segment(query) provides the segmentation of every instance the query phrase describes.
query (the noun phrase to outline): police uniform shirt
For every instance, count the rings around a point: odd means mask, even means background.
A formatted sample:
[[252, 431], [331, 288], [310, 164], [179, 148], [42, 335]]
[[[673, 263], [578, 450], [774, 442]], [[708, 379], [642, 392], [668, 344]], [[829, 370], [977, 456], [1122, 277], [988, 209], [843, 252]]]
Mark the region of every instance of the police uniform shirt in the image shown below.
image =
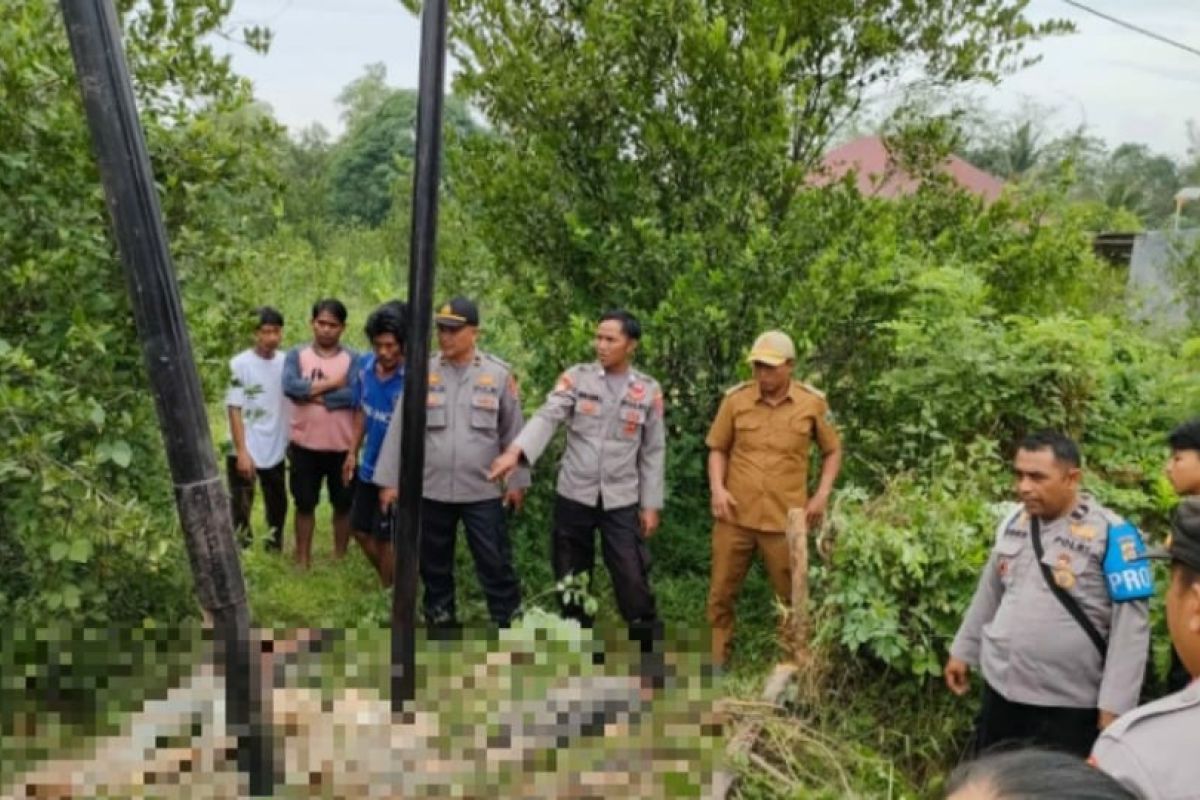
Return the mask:
[[989, 685], [1007, 700], [1031, 705], [1077, 708], [1097, 708], [1120, 715], [1137, 704], [1147, 655], [1149, 636], [1147, 599], [1153, 590], [1144, 547], [1136, 528], [1085, 496], [1071, 512], [1054, 521], [1040, 523], [1045, 563], [1053, 570], [1053, 580], [1072, 596], [1107, 643], [1106, 657], [1102, 659], [1094, 643], [1047, 586], [1031, 542], [1031, 520], [1024, 511], [1008, 515], [998, 528], [996, 539], [972, 601], [951, 648], [951, 655], [980, 668]]
[[1200, 797], [1200, 759], [1196, 758], [1196, 739], [1200, 732], [1200, 681], [1193, 681], [1186, 689], [1124, 714], [1102, 733], [1093, 749], [1092, 762], [1143, 800], [1178, 800]]
[[535, 463], [548, 445], [560, 423], [567, 422], [567, 438], [557, 480], [557, 493], [568, 499], [593, 507], [600, 503], [608, 510], [637, 504], [643, 509], [661, 509], [663, 503], [665, 442], [662, 393], [658, 382], [644, 373], [629, 367], [626, 381], [609, 381], [600, 363], [574, 365], [561, 375], [542, 408], [538, 410], [515, 440], [529, 464]]
[[[426, 415], [426, 443], [423, 496], [427, 499], [450, 503], [476, 502], [500, 498], [502, 491], [498, 484], [486, 479], [492, 461], [513, 442], [524, 422], [515, 381], [507, 364], [494, 356], [477, 350], [473, 360], [460, 367], [451, 364], [438, 352], [430, 361]], [[402, 414], [399, 399], [382, 445], [374, 477], [376, 485], [398, 488]], [[528, 468], [519, 468], [509, 479], [508, 488], [525, 488], [531, 483]]]
[[748, 381], [730, 389], [724, 397], [706, 438], [708, 448], [726, 453], [729, 459], [724, 483], [737, 505], [733, 508], [734, 522], [740, 526], [761, 531], [780, 532], [785, 531], [788, 509], [804, 507], [808, 499], [807, 481], [811, 443], [815, 439], [823, 455], [840, 448], [839, 435], [830, 420], [829, 408], [823, 394], [805, 384], [793, 381], [784, 401], [774, 406], [763, 400], [757, 381]]

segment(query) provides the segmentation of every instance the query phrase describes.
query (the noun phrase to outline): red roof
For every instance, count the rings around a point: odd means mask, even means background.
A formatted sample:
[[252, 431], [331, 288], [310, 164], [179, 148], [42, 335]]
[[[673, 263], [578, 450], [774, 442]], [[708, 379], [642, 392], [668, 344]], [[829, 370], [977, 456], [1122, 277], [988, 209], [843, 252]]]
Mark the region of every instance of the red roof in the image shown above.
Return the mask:
[[[839, 180], [850, 171], [856, 171], [857, 187], [862, 194], [888, 198], [913, 193], [919, 185], [919, 180], [907, 174], [894, 164], [883, 140], [877, 136], [868, 136], [853, 140], [826, 153], [821, 168], [810, 180], [817, 185], [824, 185]], [[950, 155], [942, 168], [961, 188], [991, 203], [999, 197], [1005, 185], [1001, 179], [981, 170], [955, 155]]]

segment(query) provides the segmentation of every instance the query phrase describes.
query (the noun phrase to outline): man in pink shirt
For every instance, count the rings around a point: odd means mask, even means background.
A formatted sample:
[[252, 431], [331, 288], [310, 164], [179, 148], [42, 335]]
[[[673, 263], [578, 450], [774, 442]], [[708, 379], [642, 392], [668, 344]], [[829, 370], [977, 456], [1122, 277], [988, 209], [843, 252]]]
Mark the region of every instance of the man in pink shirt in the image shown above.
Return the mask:
[[326, 483], [330, 502], [333, 507], [332, 522], [336, 557], [345, 556], [350, 536], [349, 512], [353, 495], [350, 486], [343, 481], [343, 464], [353, 442], [353, 389], [356, 355], [339, 343], [347, 318], [347, 310], [340, 301], [331, 298], [317, 301], [312, 309], [313, 342], [290, 350], [284, 364], [283, 391], [292, 402], [289, 443], [290, 487], [295, 507], [296, 563], [306, 569], [310, 566], [316, 507], [319, 501], [322, 480]]

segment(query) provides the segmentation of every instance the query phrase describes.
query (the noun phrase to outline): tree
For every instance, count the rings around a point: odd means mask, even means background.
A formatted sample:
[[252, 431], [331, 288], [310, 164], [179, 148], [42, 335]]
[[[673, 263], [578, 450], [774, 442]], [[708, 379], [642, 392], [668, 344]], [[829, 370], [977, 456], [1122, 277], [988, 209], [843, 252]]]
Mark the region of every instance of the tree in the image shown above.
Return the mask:
[[649, 0], [634, 7], [616, 2], [540, 0], [515, 6], [502, 0], [455, 0], [451, 17], [453, 51], [462, 68], [455, 87], [483, 112], [498, 134], [466, 143], [460, 176], [483, 237], [509, 277], [507, 303], [522, 320], [540, 385], [549, 385], [557, 365], [584, 354], [588, 322], [605, 305], [627, 305], [651, 322], [644, 347], [649, 367], [674, 385], [672, 421], [695, 448], [722, 388], [734, 380], [746, 346], [760, 328], [780, 325], [821, 335], [821, 324], [807, 318], [800, 289], [816, 267], [812, 260], [845, 228], [846, 214], [875, 214], [836, 189], [815, 200], [805, 181], [839, 122], [855, 112], [870, 88], [911, 70], [944, 87], [996, 76], [1023, 63], [1022, 48], [1033, 38], [1065, 30], [1059, 22], [1032, 24], [1022, 15], [1025, 3], [946, 0], [798, 3], [781, 0]]
[[1152, 228], [1163, 227], [1174, 209], [1174, 196], [1181, 185], [1175, 162], [1167, 156], [1152, 153], [1145, 144], [1125, 143], [1112, 150], [1102, 172], [1101, 199], [1111, 208], [1124, 208], [1135, 213]]
[[[0, 319], [0, 568], [0, 619], [18, 617], [31, 625], [48, 618], [95, 621], [189, 614], [190, 591], [180, 538], [173, 533], [171, 499], [153, 407], [145, 390], [144, 365], [131, 319], [121, 269], [108, 233], [108, 220], [62, 20], [54, 4], [38, 0], [7, 2], [0, 32], [0, 190], [10, 201], [0, 205], [0, 288], [6, 312]], [[239, 332], [227, 319], [249, 303], [237, 293], [238, 277], [256, 266], [248, 240], [271, 228], [277, 182], [273, 159], [280, 128], [253, 102], [249, 86], [203, 41], [222, 30], [229, 4], [221, 0], [189, 0], [147, 4], [120, 2], [125, 45], [200, 366], [211, 391], [219, 374], [217, 353], [227, 353]]]
[[[338, 143], [329, 166], [329, 208], [335, 218], [344, 222], [358, 222], [375, 227], [386, 219], [392, 203], [394, 182], [401, 174], [400, 160], [411, 161], [414, 155], [417, 100], [415, 90], [389, 90], [389, 94], [374, 108], [363, 113]], [[450, 136], [468, 136], [477, 130], [465, 103], [460, 98], [448, 97], [445, 102], [443, 126]]]
[[318, 251], [323, 244], [323, 234], [328, 218], [330, 164], [333, 152], [329, 132], [317, 122], [299, 131], [299, 135], [286, 141], [281, 158], [285, 191], [283, 220], [292, 226]]
[[340, 116], [348, 131], [376, 111], [391, 95], [393, 91], [386, 83], [386, 65], [380, 62], [365, 65], [363, 75], [347, 84], [337, 96], [336, 101], [342, 108]]
[[994, 132], [987, 144], [968, 154], [968, 160], [982, 169], [1007, 180], [1018, 180], [1041, 165], [1045, 151], [1045, 129], [1040, 119], [1024, 118]]

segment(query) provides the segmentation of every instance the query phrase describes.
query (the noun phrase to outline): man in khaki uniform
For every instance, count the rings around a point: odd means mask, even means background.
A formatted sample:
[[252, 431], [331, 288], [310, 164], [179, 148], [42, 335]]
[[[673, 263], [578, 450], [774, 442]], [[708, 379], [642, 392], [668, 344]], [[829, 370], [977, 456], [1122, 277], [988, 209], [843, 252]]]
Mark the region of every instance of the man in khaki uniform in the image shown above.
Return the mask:
[[1200, 497], [1188, 497], [1180, 504], [1173, 521], [1171, 538], [1165, 551], [1151, 553], [1150, 557], [1165, 558], [1171, 560], [1171, 575], [1165, 599], [1168, 628], [1176, 651], [1192, 679], [1186, 688], [1121, 716], [1102, 733], [1092, 752], [1092, 762], [1143, 800], [1165, 800], [1200, 796], [1200, 761], [1195, 756], [1195, 739], [1200, 730], [1200, 640]]
[[[595, 342], [597, 361], [573, 366], [561, 375], [546, 402], [492, 467], [490, 478], [504, 478], [523, 462], [534, 463], [544, 451], [561, 423], [567, 423], [567, 438], [558, 476], [552, 538], [552, 560], [556, 579], [591, 573], [594, 563], [596, 529], [600, 532], [602, 555], [610, 573], [618, 608], [645, 652], [651, 648], [659, 626], [655, 598], [649, 582], [650, 555], [644, 540], [657, 531], [664, 492], [665, 433], [662, 392], [656, 380], [634, 368], [631, 361], [641, 336], [640, 322], [625, 310], [604, 313], [598, 325]], [[563, 599], [563, 613], [589, 626], [592, 618], [577, 603]]]
[[[749, 356], [755, 378], [727, 391], [705, 441], [709, 449], [708, 472], [715, 522], [712, 537], [713, 557], [707, 617], [712, 629], [712, 657], [715, 665], [725, 665], [733, 636], [735, 600], [757, 549], [761, 553], [773, 591], [785, 603], [791, 592], [790, 554], [784, 533], [789, 508], [805, 508], [810, 526], [815, 526], [823, 516], [841, 464], [841, 445], [824, 396], [812, 387], [794, 380], [795, 349], [791, 339], [780, 331], [770, 331], [758, 337]], [[808, 470], [811, 444], [815, 438], [823, 457], [818, 491], [808, 498]]]
[[[474, 302], [458, 296], [443, 306], [435, 316], [440, 351], [430, 359], [426, 419], [420, 569], [424, 590], [424, 615], [432, 629], [458, 628], [455, 598], [454, 557], [457, 525], [461, 519], [492, 620], [499, 626], [506, 626], [520, 606], [520, 588], [513, 564], [504, 507], [519, 509], [530, 481], [528, 469], [516, 469], [504, 490], [487, 476], [492, 461], [513, 441], [524, 424], [516, 383], [508, 364], [476, 347], [480, 314]], [[372, 480], [381, 487], [380, 502], [385, 508], [396, 500], [399, 482], [399, 456], [402, 427], [399, 398], [384, 439]]]

